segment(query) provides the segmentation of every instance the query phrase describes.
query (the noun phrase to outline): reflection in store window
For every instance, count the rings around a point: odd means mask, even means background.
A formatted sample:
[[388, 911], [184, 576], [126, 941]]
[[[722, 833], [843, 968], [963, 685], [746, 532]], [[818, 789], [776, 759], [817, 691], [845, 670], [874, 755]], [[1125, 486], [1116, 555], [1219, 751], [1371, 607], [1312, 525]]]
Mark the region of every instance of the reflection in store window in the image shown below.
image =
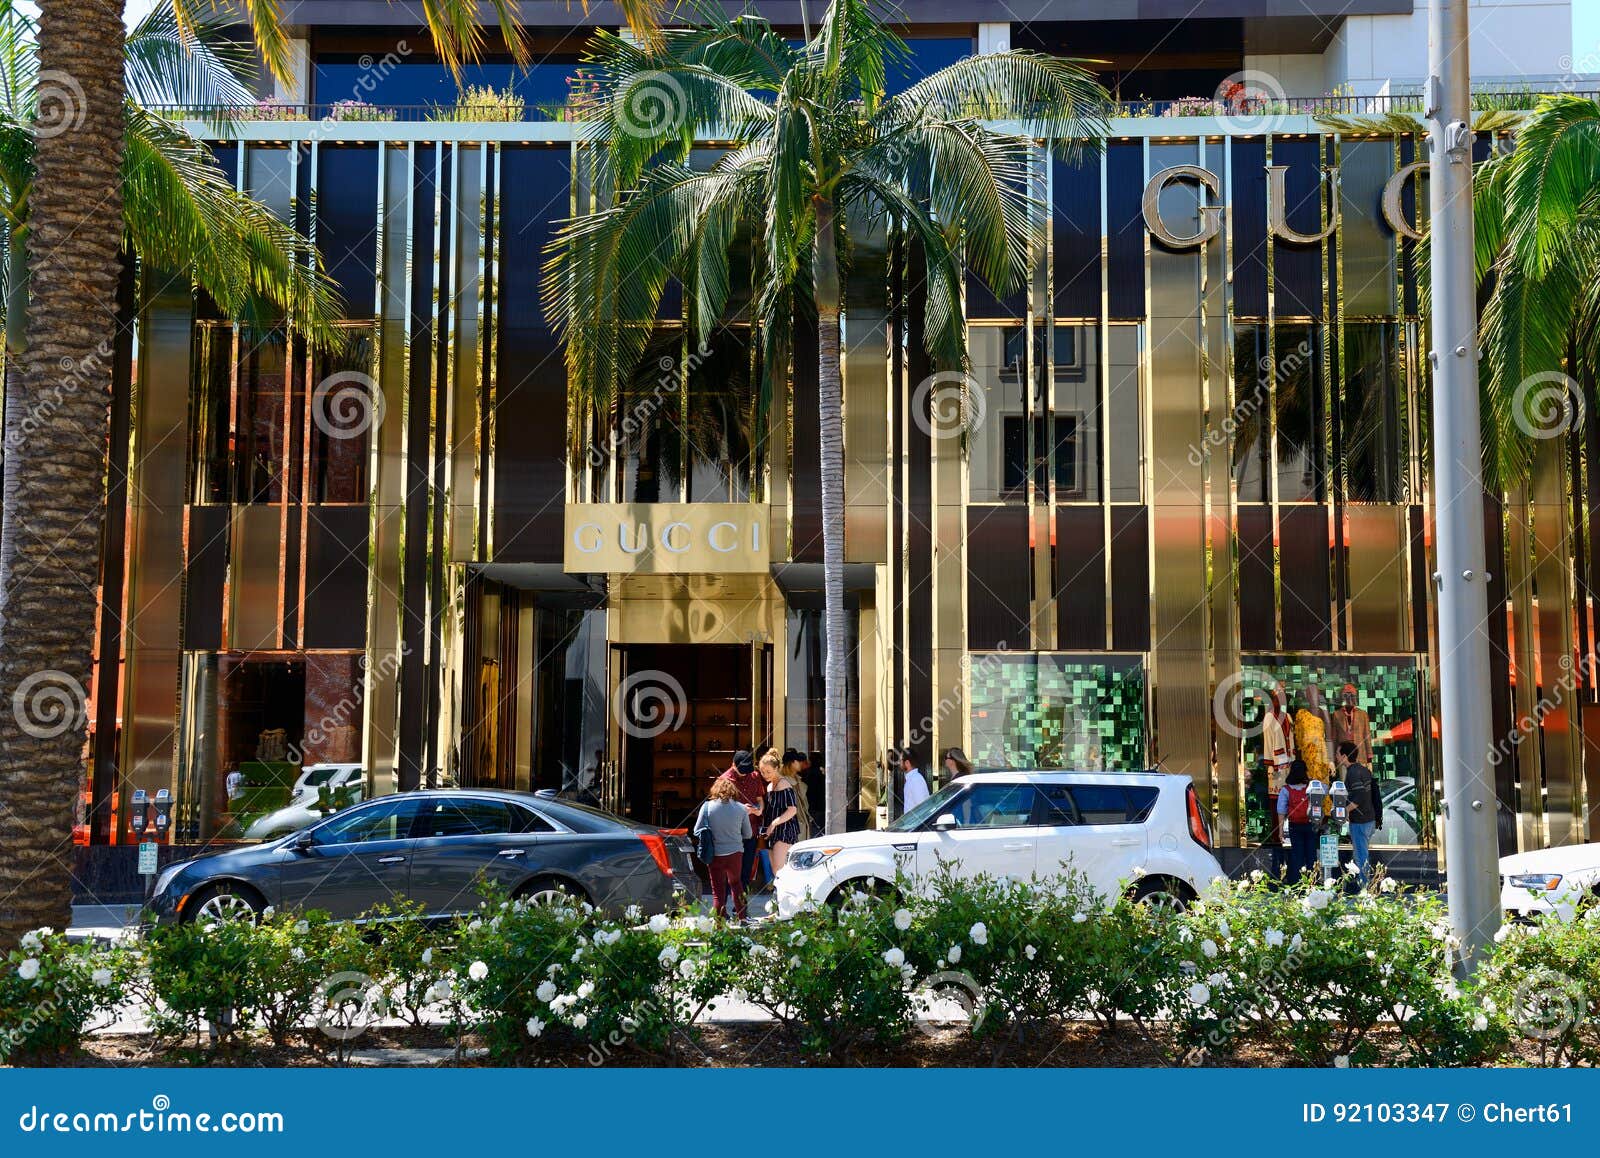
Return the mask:
[[1383, 797], [1383, 822], [1373, 836], [1375, 845], [1418, 846], [1433, 844], [1432, 790], [1424, 768], [1424, 744], [1432, 744], [1432, 728], [1426, 741], [1418, 737], [1419, 669], [1415, 656], [1337, 656], [1296, 658], [1279, 655], [1246, 655], [1241, 658], [1241, 691], [1237, 703], [1243, 739], [1247, 842], [1263, 841], [1267, 833], [1273, 786], [1265, 758], [1262, 721], [1270, 698], [1287, 711], [1293, 723], [1287, 734], [1295, 754], [1306, 761], [1313, 777], [1330, 781], [1333, 753], [1339, 741], [1350, 739], [1369, 762]]
[[987, 652], [970, 655], [971, 716], [974, 763], [983, 768], [1059, 768], [1085, 770], [1137, 770], [1146, 768], [1144, 678], [1141, 660], [1133, 656]]

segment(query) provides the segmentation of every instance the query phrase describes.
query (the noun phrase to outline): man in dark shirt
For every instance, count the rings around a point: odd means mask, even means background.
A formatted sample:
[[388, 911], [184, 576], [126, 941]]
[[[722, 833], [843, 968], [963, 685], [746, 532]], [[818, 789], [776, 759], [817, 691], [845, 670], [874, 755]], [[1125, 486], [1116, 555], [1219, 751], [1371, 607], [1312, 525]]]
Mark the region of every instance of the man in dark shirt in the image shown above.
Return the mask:
[[[739, 792], [739, 798], [751, 815], [752, 833], [760, 829], [765, 800], [765, 782], [755, 767], [753, 756], [749, 750], [740, 750], [735, 754], [733, 765], [722, 773], [719, 778], [733, 781]], [[745, 840], [740, 878], [741, 891], [748, 893], [758, 858], [758, 841], [753, 835]]]
[[1382, 799], [1376, 780], [1368, 767], [1358, 762], [1360, 751], [1354, 741], [1346, 740], [1339, 743], [1336, 753], [1336, 762], [1348, 793], [1349, 823], [1354, 860], [1362, 888], [1366, 886], [1370, 877], [1369, 866], [1369, 851], [1372, 834], [1382, 818]]

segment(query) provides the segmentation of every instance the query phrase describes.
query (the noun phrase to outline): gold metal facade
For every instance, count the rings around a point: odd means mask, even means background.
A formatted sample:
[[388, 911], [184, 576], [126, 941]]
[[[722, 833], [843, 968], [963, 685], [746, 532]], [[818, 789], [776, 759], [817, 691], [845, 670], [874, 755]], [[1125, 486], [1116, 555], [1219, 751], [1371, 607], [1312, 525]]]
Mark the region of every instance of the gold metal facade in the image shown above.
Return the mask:
[[[1411, 706], [1380, 729], [1408, 746], [1414, 824], [1397, 844], [1435, 844], [1426, 363], [1416, 318], [1415, 253], [1391, 221], [1414, 208], [1390, 180], [1417, 157], [1410, 139], [1343, 139], [1291, 117], [1271, 136], [1237, 139], [1199, 118], [1119, 122], [1105, 149], [1063, 167], [1040, 153], [1041, 238], [1032, 284], [1004, 303], [973, 293], [968, 318], [999, 351], [992, 376], [975, 364], [961, 405], [939, 407], [915, 319], [916, 258], [890, 233], [859, 236], [845, 324], [847, 551], [856, 634], [854, 749], [861, 807], [881, 804], [883, 747], [907, 737], [928, 760], [948, 746], [1013, 762], [1153, 763], [1194, 777], [1225, 845], [1249, 842], [1250, 777], [1260, 738], [1218, 706], [1248, 668], [1296, 693], [1313, 683], [1336, 695], [1345, 678]], [[382, 791], [431, 779], [560, 786], [575, 757], [552, 755], [561, 724], [551, 696], [600, 721], [569, 747], [615, 775], [623, 743], [607, 714], [632, 645], [711, 644], [747, 648], [756, 717], [774, 745], [813, 746], [791, 727], [808, 675], [801, 656], [820, 554], [805, 538], [809, 481], [802, 375], [777, 403], [730, 501], [698, 503], [688, 474], [640, 511], [610, 417], [562, 410], [559, 361], [508, 373], [510, 202], [534, 197], [559, 219], [575, 204], [572, 190], [507, 185], [508, 152], [531, 144], [568, 156], [569, 126], [382, 125], [250, 127], [235, 162], [245, 183], [273, 133], [306, 137], [287, 152], [286, 207], [310, 227], [349, 189], [324, 182], [330, 150], [370, 149], [371, 302], [350, 302], [351, 320], [374, 330], [370, 375], [384, 415], [365, 443], [365, 535], [353, 545], [366, 595], [340, 610], [358, 622], [360, 753]], [[176, 784], [183, 761], [205, 758], [203, 710], [180, 707], [184, 687], [208, 687], [207, 655], [317, 653], [303, 620], [318, 595], [304, 519], [281, 503], [232, 504], [218, 631], [201, 630], [181, 595], [199, 572], [189, 446], [203, 334], [186, 294], [143, 302], [129, 510], [128, 648], [118, 775], [124, 787]], [[1587, 537], [1585, 448], [1550, 441], [1530, 487], [1501, 504], [1490, 555], [1501, 559], [1506, 615], [1497, 632], [1502, 809], [1520, 847], [1584, 839], [1597, 764], [1590, 563], [1571, 544]], [[560, 512], [560, 537], [529, 548], [503, 516], [527, 426], [506, 421], [507, 398], [540, 389], [568, 452], [549, 491], [525, 499]], [[611, 529], [597, 565], [573, 546], [600, 509], [655, 536], [647, 567]], [[688, 422], [692, 370], [671, 387], [676, 413]], [[985, 745], [996, 735], [1033, 737], [1028, 748]], [[288, 358], [312, 390], [311, 360]], [[211, 372], [206, 389], [239, 389]]]

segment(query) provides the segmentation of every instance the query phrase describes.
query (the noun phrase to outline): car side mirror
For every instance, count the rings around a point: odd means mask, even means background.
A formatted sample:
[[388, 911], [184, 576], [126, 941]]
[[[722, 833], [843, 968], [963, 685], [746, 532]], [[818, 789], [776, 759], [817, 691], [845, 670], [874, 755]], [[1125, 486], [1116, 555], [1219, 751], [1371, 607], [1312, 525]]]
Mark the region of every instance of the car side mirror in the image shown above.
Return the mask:
[[953, 829], [958, 827], [958, 823], [953, 813], [942, 813], [934, 819], [932, 826], [935, 831], [943, 831]]
[[301, 831], [295, 835], [289, 846], [294, 852], [308, 852], [314, 845], [313, 835], [308, 831]]

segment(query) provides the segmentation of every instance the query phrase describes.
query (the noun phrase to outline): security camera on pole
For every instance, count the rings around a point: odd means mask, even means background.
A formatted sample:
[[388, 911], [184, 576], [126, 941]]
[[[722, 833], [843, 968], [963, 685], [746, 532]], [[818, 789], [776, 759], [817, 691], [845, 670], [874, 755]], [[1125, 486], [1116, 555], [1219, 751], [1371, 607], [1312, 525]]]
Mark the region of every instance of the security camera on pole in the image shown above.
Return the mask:
[[1425, 97], [1429, 154], [1431, 241], [1431, 365], [1433, 369], [1433, 473], [1437, 527], [1437, 569], [1433, 576], [1437, 601], [1444, 834], [1450, 924], [1462, 969], [1470, 969], [1500, 927], [1495, 791], [1489, 776], [1491, 709], [1487, 594], [1474, 261], [1472, 135], [1468, 41], [1468, 0], [1431, 0], [1429, 19], [1429, 76]]

